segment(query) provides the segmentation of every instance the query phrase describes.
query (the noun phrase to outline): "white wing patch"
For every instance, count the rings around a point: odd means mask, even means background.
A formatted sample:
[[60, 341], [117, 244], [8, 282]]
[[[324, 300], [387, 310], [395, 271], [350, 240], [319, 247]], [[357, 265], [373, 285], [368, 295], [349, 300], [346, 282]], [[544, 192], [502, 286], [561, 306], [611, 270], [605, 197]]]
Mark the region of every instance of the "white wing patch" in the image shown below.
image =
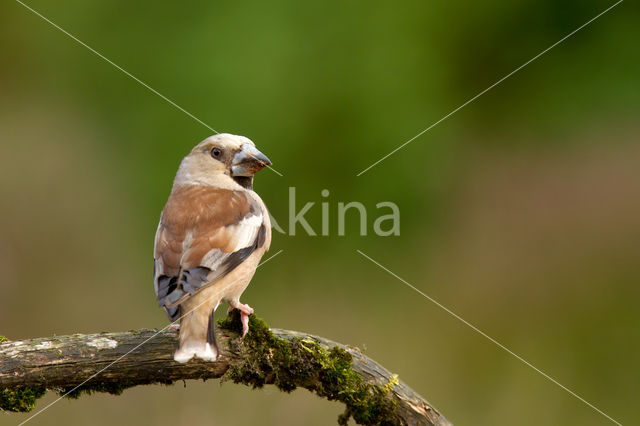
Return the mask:
[[262, 214], [245, 217], [243, 220], [236, 224], [228, 227], [233, 234], [233, 240], [234, 251], [250, 246], [254, 242], [260, 227], [262, 224]]
[[216, 234], [216, 236], [222, 233], [229, 238], [229, 243], [225, 250], [232, 249], [229, 251], [223, 251], [217, 248], [209, 251], [201, 260], [200, 265], [208, 268], [214, 271], [231, 255], [254, 244], [261, 226], [263, 217], [261, 213], [246, 217], [236, 224], [230, 225], [220, 229]]

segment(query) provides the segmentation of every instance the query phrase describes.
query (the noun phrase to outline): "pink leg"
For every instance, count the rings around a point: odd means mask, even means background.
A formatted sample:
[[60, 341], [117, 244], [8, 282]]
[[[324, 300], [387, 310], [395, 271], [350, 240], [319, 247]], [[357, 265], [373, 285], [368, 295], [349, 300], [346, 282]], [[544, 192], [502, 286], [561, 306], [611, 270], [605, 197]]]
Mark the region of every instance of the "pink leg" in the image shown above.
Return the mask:
[[241, 321], [243, 326], [243, 330], [242, 337], [246, 335], [249, 330], [249, 315], [253, 314], [255, 310], [248, 305], [237, 302], [237, 303], [230, 304], [228, 312], [235, 308], [236, 309], [240, 310], [241, 314]]
[[241, 312], [241, 319], [243, 328], [242, 337], [243, 337], [248, 333], [249, 329], [249, 315], [243, 312]]

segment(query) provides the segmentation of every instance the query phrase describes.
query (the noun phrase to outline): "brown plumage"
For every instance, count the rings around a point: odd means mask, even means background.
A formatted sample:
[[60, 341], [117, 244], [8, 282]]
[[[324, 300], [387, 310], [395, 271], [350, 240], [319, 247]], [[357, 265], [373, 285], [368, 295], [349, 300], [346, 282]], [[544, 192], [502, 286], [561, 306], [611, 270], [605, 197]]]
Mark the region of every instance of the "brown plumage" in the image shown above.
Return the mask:
[[239, 298], [249, 283], [262, 256], [269, 247], [271, 236], [269, 216], [263, 201], [252, 189], [253, 174], [271, 163], [268, 158], [258, 151], [250, 140], [241, 136], [219, 134], [206, 139], [195, 147], [183, 160], [177, 173], [171, 193], [162, 213], [156, 236], [154, 249], [155, 269], [154, 285], [159, 303], [165, 310], [172, 322], [180, 318], [180, 334], [179, 347], [174, 356], [175, 361], [186, 362], [194, 356], [207, 360], [215, 360], [217, 356], [213, 316], [214, 311], [221, 302], [228, 302], [231, 308], [240, 309], [242, 316], [244, 334], [248, 329], [248, 315], [254, 311], [250, 306], [240, 303]]

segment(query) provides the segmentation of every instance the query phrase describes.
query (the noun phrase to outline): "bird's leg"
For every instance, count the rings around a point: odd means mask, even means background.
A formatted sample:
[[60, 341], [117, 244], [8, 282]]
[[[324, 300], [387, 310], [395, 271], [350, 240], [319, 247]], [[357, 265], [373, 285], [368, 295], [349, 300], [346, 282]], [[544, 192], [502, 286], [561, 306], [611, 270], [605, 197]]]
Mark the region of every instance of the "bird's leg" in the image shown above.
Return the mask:
[[249, 315], [253, 314], [254, 310], [249, 305], [240, 303], [238, 300], [234, 302], [230, 302], [230, 304], [228, 312], [234, 309], [238, 309], [241, 313], [241, 320], [243, 328], [242, 337], [246, 335], [249, 329]]

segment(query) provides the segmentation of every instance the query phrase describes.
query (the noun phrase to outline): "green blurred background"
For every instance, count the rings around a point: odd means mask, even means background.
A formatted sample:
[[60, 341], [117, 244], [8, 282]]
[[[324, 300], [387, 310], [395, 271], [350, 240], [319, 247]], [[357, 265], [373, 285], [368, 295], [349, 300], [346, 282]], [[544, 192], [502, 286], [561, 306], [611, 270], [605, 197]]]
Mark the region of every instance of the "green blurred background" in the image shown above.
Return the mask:
[[[614, 3], [605, 1], [371, 2], [155, 2], [30, 0], [28, 4], [219, 131], [251, 137], [285, 177], [266, 170], [257, 175], [255, 186], [281, 225], [287, 225], [288, 187], [296, 187], [298, 204], [317, 202], [306, 217], [318, 233], [321, 224], [320, 201], [330, 202], [331, 236], [309, 237], [299, 227], [296, 237], [275, 233], [271, 252], [285, 251], [260, 269], [243, 297], [271, 326], [301, 330], [360, 347], [414, 388], [457, 425], [508, 425], [609, 424], [606, 419], [355, 252], [363, 251], [625, 425], [639, 423], [640, 279], [640, 32], [638, 7], [628, 0], [360, 177], [357, 173]], [[0, 7], [0, 197], [0, 332], [11, 339], [165, 326], [168, 321], [155, 302], [151, 278], [152, 244], [158, 219], [180, 159], [211, 132], [15, 2], [5, 0]], [[343, 406], [324, 401], [301, 389], [288, 396], [270, 388], [261, 391], [215, 382], [134, 388], [117, 397], [102, 395], [62, 401], [33, 420], [32, 424], [333, 425]], [[379, 201], [393, 201], [401, 208], [401, 236], [379, 237], [370, 233]], [[359, 201], [369, 208], [369, 236], [359, 237], [357, 215], [350, 215], [346, 236], [336, 236], [337, 202]], [[0, 413], [0, 424], [15, 424], [28, 416]], [[37, 408], [55, 399], [49, 393]]]

